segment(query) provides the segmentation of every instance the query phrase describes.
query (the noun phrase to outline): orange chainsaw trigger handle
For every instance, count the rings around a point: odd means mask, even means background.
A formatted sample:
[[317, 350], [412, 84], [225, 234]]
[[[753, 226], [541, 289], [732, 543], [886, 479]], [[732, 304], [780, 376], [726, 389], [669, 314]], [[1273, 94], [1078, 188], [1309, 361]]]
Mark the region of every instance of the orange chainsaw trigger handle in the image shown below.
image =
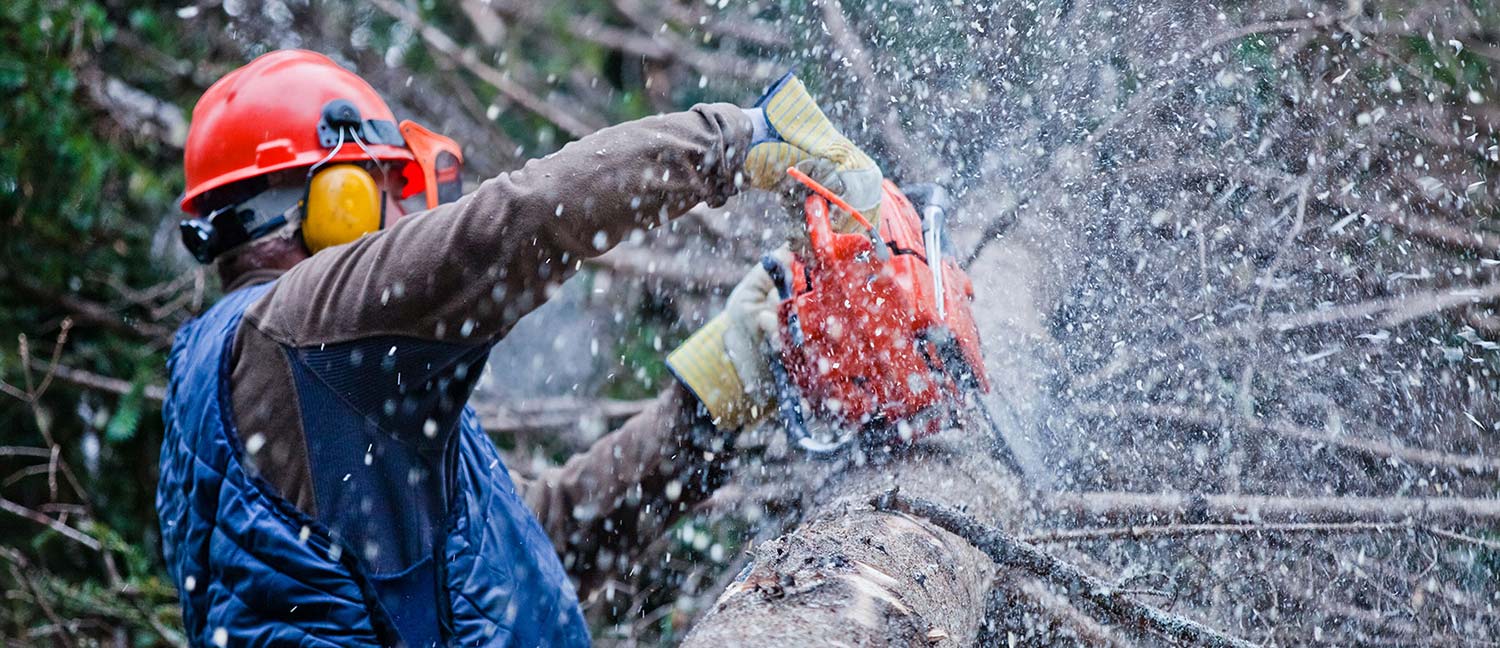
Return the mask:
[[[833, 205], [843, 209], [850, 214], [866, 231], [870, 240], [875, 257], [883, 263], [890, 260], [890, 252], [878, 228], [871, 223], [866, 217], [833, 192], [794, 167], [788, 167], [787, 174], [805, 185], [815, 193]], [[810, 230], [817, 229], [810, 219], [809, 226]], [[829, 214], [824, 214], [824, 221], [830, 223]], [[809, 219], [813, 213], [809, 212]], [[814, 235], [814, 239], [819, 238]]]
[[838, 207], [851, 214], [856, 221], [865, 229], [874, 232], [875, 228], [868, 219], [829, 189], [819, 183], [803, 172], [794, 167], [788, 167], [787, 174], [805, 185], [810, 189]]

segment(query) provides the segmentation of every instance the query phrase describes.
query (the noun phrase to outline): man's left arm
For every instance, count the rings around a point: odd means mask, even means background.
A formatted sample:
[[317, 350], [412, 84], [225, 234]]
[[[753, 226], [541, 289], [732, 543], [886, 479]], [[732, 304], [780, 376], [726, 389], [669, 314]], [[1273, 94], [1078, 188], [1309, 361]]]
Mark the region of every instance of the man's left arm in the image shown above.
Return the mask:
[[690, 392], [675, 381], [643, 411], [559, 467], [549, 468], [530, 480], [518, 479], [516, 486], [553, 541], [570, 572], [577, 577], [584, 597], [611, 573], [623, 573], [634, 555], [696, 504], [704, 500], [725, 481], [734, 451], [734, 434], [717, 430], [710, 416]]

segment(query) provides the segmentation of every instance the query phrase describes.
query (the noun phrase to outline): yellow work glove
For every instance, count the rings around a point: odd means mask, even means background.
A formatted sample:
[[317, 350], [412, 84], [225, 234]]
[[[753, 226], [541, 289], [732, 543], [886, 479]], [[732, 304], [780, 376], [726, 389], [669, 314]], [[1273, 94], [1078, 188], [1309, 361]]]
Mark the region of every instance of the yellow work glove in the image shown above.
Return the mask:
[[[730, 293], [723, 312], [708, 322], [668, 356], [666, 362], [670, 370], [704, 405], [720, 429], [734, 429], [762, 418], [773, 406], [775, 387], [770, 373], [768, 356], [779, 346], [778, 292], [768, 272], [758, 263]], [[789, 263], [790, 254], [784, 248], [774, 253], [783, 264]]]
[[[836, 129], [793, 73], [789, 72], [769, 88], [752, 109], [745, 110], [751, 119], [754, 132], [743, 168], [752, 185], [758, 188], [785, 193], [802, 186], [786, 174], [788, 166], [794, 166], [838, 195], [878, 227], [882, 194], [882, 173], [873, 160]], [[842, 232], [853, 232], [859, 226], [848, 215], [836, 209], [833, 220], [834, 230]]]

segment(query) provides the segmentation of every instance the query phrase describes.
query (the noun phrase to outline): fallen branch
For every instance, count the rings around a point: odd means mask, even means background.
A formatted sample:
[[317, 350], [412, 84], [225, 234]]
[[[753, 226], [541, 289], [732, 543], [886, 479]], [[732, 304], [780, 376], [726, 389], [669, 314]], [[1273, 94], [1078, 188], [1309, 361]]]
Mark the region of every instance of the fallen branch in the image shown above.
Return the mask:
[[1221, 524], [1174, 524], [1068, 529], [1019, 536], [1020, 541], [1036, 544], [1045, 543], [1063, 543], [1108, 540], [1141, 540], [1157, 538], [1182, 538], [1212, 535], [1313, 534], [1360, 534], [1410, 530], [1457, 542], [1479, 546], [1494, 550], [1500, 549], [1500, 542], [1471, 536], [1434, 527], [1413, 524], [1408, 522], [1397, 522]]
[[620, 400], [564, 398], [539, 398], [498, 404], [480, 409], [481, 426], [489, 433], [512, 433], [525, 431], [577, 427], [581, 421], [588, 419], [599, 420], [606, 423], [628, 418], [644, 410], [654, 399], [624, 401]]
[[1407, 463], [1451, 468], [1477, 474], [1500, 474], [1500, 458], [1457, 454], [1400, 446], [1375, 440], [1335, 435], [1286, 422], [1255, 419], [1229, 419], [1206, 411], [1171, 405], [1140, 403], [1095, 403], [1086, 402], [1073, 405], [1073, 411], [1086, 416], [1121, 416], [1133, 418], [1171, 421], [1205, 429], [1215, 429], [1228, 425], [1241, 426], [1252, 432], [1266, 433], [1310, 443], [1319, 443], [1378, 456], [1398, 459]]
[[[1235, 322], [1208, 330], [1188, 340], [1180, 340], [1173, 345], [1178, 348], [1192, 344], [1208, 347], [1220, 346], [1229, 341], [1257, 336], [1263, 331], [1270, 330], [1279, 333], [1355, 320], [1372, 320], [1376, 326], [1386, 328], [1453, 309], [1500, 299], [1500, 280], [1482, 284], [1417, 292], [1389, 297], [1269, 315], [1260, 322]], [[1143, 352], [1124, 348], [1104, 366], [1073, 381], [1071, 386], [1077, 390], [1092, 389], [1147, 358]]]
[[1258, 524], [1178, 524], [1144, 525], [1056, 530], [1018, 536], [1019, 541], [1035, 544], [1111, 540], [1141, 540], [1166, 537], [1175, 538], [1211, 535], [1304, 534], [1333, 534], [1374, 533], [1415, 529], [1413, 525], [1405, 523], [1356, 523], [1280, 523]]
[[[1059, 594], [1036, 579], [1026, 578], [1016, 586], [1022, 596], [1030, 600], [1039, 610], [1048, 615], [1062, 629], [1075, 636], [1063, 638], [1074, 639], [1090, 646], [1121, 646], [1128, 645], [1106, 626], [1098, 620], [1078, 608], [1064, 596]], [[1056, 641], [1061, 638], [1053, 636], [1051, 640]], [[978, 645], [988, 645], [981, 641]]]
[[75, 323], [98, 326], [117, 332], [130, 335], [163, 345], [170, 344], [174, 331], [166, 326], [124, 316], [118, 309], [105, 304], [94, 302], [72, 294], [56, 292], [29, 279], [0, 271], [0, 280], [5, 280], [22, 292], [32, 297], [55, 305], [68, 312]]
[[[57, 364], [48, 365], [35, 360], [30, 366], [40, 370], [51, 372], [55, 379], [81, 387], [123, 396], [130, 394], [136, 386], [129, 381]], [[148, 384], [143, 387], [143, 394], [148, 400], [159, 403], [164, 400], [166, 393], [165, 385]]]
[[683, 256], [664, 254], [647, 249], [620, 246], [603, 255], [590, 260], [584, 264], [619, 274], [649, 279], [660, 279], [687, 287], [702, 289], [727, 288], [735, 285], [743, 275], [744, 269], [734, 267], [700, 258], [687, 258]]
[[1203, 646], [1249, 648], [1255, 644], [1230, 636], [1191, 619], [1168, 613], [1130, 598], [1123, 592], [1084, 572], [1072, 564], [959, 512], [920, 499], [901, 497], [894, 487], [873, 500], [872, 504], [879, 510], [900, 512], [926, 519], [939, 527], [964, 539], [987, 555], [999, 565], [1023, 570], [1086, 599], [1123, 623], [1131, 624], [1177, 640]]
[[55, 519], [6, 499], [0, 497], [0, 510], [22, 517], [47, 527], [65, 537], [96, 551], [100, 551], [102, 547], [99, 541], [74, 528], [70, 527]]
[[1301, 497], [1250, 495], [1106, 492], [1058, 492], [1049, 496], [1050, 504], [1054, 509], [1092, 518], [1121, 519], [1155, 519], [1355, 522], [1392, 522], [1408, 520], [1427, 521], [1500, 522], [1500, 500], [1450, 497]]

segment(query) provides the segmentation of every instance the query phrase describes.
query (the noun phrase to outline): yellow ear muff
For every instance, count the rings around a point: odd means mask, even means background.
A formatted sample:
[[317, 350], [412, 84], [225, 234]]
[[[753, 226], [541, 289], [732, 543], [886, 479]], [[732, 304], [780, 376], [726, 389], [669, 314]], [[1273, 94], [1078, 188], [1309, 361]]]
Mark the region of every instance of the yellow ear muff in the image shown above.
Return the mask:
[[382, 224], [382, 198], [380, 190], [371, 174], [361, 167], [353, 164], [340, 164], [318, 171], [309, 182], [302, 229], [304, 241], [310, 250], [315, 253], [325, 248], [350, 242], [365, 234], [379, 230]]

